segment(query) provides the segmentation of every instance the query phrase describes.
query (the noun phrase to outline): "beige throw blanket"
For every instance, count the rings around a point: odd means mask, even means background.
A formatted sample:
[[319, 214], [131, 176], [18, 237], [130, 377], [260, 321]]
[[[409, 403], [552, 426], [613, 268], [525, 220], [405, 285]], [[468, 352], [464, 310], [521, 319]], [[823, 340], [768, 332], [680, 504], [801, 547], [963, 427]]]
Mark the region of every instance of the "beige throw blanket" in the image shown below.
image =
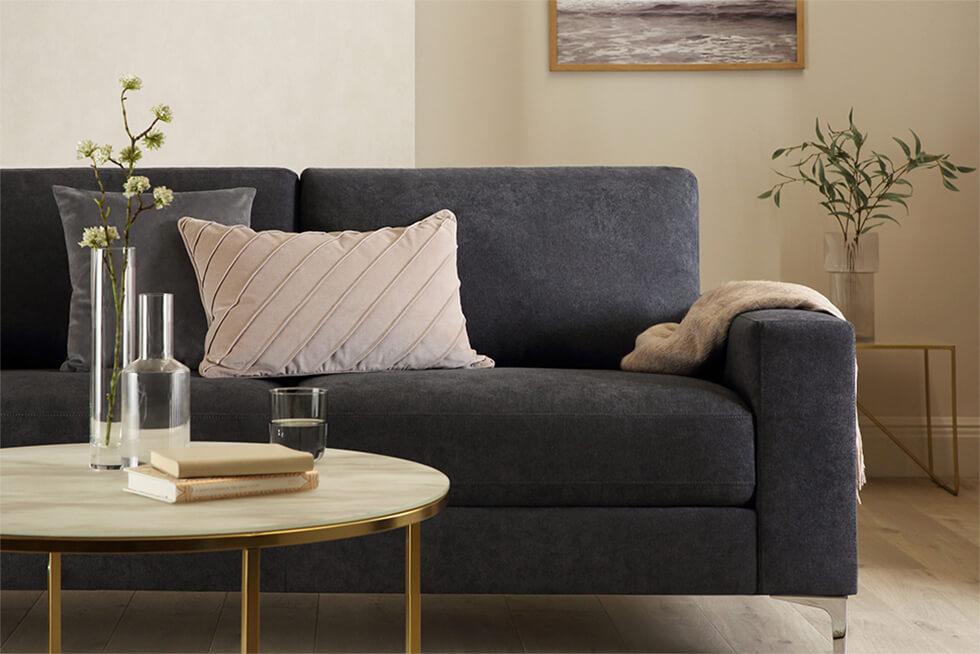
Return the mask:
[[[652, 326], [637, 336], [635, 349], [622, 360], [621, 369], [628, 371], [690, 375], [696, 372], [712, 354], [724, 347], [730, 325], [738, 314], [750, 311], [768, 309], [798, 309], [823, 312], [844, 320], [840, 310], [820, 293], [806, 286], [790, 283], [767, 281], [737, 281], [727, 283], [702, 295], [694, 304], [680, 323], [663, 323]], [[862, 442], [855, 409], [856, 464], [857, 488], [861, 488], [865, 482]]]

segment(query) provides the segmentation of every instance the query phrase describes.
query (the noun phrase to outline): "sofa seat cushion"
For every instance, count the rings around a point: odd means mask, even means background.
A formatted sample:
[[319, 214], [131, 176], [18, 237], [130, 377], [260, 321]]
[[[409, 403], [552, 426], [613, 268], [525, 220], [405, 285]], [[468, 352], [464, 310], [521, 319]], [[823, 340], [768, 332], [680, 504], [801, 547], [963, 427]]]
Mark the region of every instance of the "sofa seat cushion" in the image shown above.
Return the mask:
[[301, 385], [326, 387], [328, 391], [328, 447], [364, 450], [412, 459], [437, 467], [451, 478], [450, 504], [460, 506], [740, 506], [751, 501], [754, 489], [754, 436], [752, 415], [736, 394], [721, 386], [694, 378], [616, 371], [525, 368], [502, 368], [486, 370], [405, 371], [323, 376], [302, 380]]
[[[0, 431], [3, 447], [59, 443], [88, 442], [89, 373], [63, 372], [52, 370], [1, 370], [0, 375]], [[264, 380], [205, 379], [193, 374], [191, 381], [191, 424], [193, 440], [243, 441], [263, 442], [268, 440], [269, 402], [268, 391], [278, 384]]]

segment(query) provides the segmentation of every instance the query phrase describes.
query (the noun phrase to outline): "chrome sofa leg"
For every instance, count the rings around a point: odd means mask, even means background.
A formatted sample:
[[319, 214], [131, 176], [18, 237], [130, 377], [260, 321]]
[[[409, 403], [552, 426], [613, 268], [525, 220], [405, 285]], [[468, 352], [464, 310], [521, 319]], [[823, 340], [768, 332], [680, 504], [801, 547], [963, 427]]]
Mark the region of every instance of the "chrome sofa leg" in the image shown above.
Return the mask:
[[847, 597], [795, 596], [771, 596], [775, 599], [797, 604], [811, 606], [824, 610], [831, 618], [833, 639], [844, 639], [846, 635], [847, 620], [846, 615], [846, 605]]

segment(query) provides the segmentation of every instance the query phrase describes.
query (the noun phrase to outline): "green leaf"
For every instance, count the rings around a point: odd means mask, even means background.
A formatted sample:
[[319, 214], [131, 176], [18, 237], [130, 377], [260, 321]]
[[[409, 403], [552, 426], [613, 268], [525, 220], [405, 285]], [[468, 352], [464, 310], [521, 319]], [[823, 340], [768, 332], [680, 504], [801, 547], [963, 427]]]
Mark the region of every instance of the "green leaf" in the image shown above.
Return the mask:
[[921, 142], [918, 136], [912, 129], [908, 130], [913, 134], [914, 138], [915, 155], [918, 158], [922, 151]]
[[955, 173], [950, 170], [941, 167], [940, 169], [941, 173], [944, 178], [955, 179], [958, 177]]
[[786, 148], [779, 148], [772, 153], [771, 159], [774, 160], [781, 156], [786, 152]]
[[891, 221], [897, 224], [900, 224], [898, 220], [886, 214], [881, 213], [877, 213], [872, 215], [871, 214], [871, 218], [875, 218], [884, 220]]
[[897, 142], [900, 146], [907, 157], [911, 158], [911, 151], [908, 145], [903, 141], [897, 137], [893, 137], [893, 140]]
[[840, 200], [826, 200], [818, 203], [824, 208], [831, 213], [838, 211], [845, 213], [842, 209], [839, 209], [834, 206], [836, 204], [844, 204], [846, 208], [846, 203]]
[[902, 205], [908, 213], [908, 206], [903, 198], [909, 196], [903, 196], [896, 193], [883, 193], [880, 197], [885, 200], [895, 202]]
[[847, 170], [843, 168], [838, 168], [840, 169], [835, 170], [842, 178], [846, 180], [848, 184], [853, 186], [856, 185], [856, 181], [852, 174]]
[[961, 173], [970, 173], [975, 171], [977, 169], [974, 167], [960, 166], [956, 166], [957, 171]]
[[959, 189], [954, 185], [944, 178], [943, 181], [943, 185], [948, 189], [954, 191], [959, 191]]
[[819, 125], [819, 118], [817, 118], [815, 122], [815, 132], [817, 137], [821, 144], [825, 144], [826, 142], [822, 132]]
[[903, 179], [897, 179], [892, 182], [895, 185], [900, 185], [908, 187], [910, 190], [914, 188], [913, 187], [912, 183], [907, 180]]
[[[873, 223], [869, 222], [861, 229], [860, 233], [862, 235], [879, 228], [883, 226], [886, 223], [883, 221], [879, 221]], [[895, 222], [900, 225], [897, 221], [893, 221]]]
[[848, 116], [849, 124], [851, 129], [854, 129], [853, 116], [853, 107], [852, 107], [849, 112]]
[[775, 191], [775, 193], [773, 197], [774, 202], [777, 207], [780, 207], [780, 193], [781, 189]]
[[766, 199], [770, 197], [774, 191], [771, 189], [764, 192], [757, 196], [758, 199]]

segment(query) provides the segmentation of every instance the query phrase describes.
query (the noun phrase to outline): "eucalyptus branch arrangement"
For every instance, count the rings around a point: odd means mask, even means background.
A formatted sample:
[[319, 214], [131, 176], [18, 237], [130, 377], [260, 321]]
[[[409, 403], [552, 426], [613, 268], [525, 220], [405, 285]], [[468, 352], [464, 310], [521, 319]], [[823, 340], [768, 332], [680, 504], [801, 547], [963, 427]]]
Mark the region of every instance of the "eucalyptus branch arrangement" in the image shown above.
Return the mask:
[[[78, 245], [84, 248], [111, 248], [114, 242], [121, 240], [123, 248], [129, 248], [131, 229], [142, 213], [152, 208], [159, 209], [170, 205], [173, 200], [173, 192], [165, 186], [158, 186], [152, 189], [152, 203], [141, 195], [151, 189], [148, 177], [136, 175], [136, 165], [143, 155], [142, 149], [155, 150], [163, 146], [165, 135], [157, 126], [161, 123], [170, 123], [173, 116], [171, 108], [163, 103], [152, 107], [153, 120], [142, 132], [131, 129], [126, 105], [128, 92], [142, 89], [142, 80], [134, 75], [124, 75], [119, 81], [122, 88], [119, 98], [127, 143], [115, 156], [112, 145], [95, 143], [90, 140], [80, 141], [77, 146], [77, 157], [88, 161], [96, 179], [99, 195], [94, 200], [99, 212], [100, 224], [85, 228]], [[122, 324], [125, 293], [132, 291], [126, 288], [125, 273], [129, 263], [128, 257], [129, 249], [124, 249], [121, 270], [117, 270], [111, 256], [103, 257], [105, 273], [109, 281], [115, 314], [111, 377], [105, 400], [107, 404], [104, 443], [107, 447], [110, 443], [114, 408], [121, 368]], [[108, 164], [116, 165], [124, 173], [123, 193], [126, 200], [126, 213], [121, 236], [118, 228], [110, 223], [110, 209], [100, 167]], [[102, 364], [93, 360], [93, 366]]]
[[837, 131], [827, 122], [822, 130], [819, 117], [815, 123], [815, 139], [772, 152], [772, 161], [797, 153], [797, 161], [789, 165], [788, 172], [774, 171], [782, 180], [758, 196], [761, 200], [770, 198], [779, 208], [782, 189], [787, 185], [800, 184], [814, 186], [821, 196], [820, 204], [837, 222], [842, 233], [849, 261], [853, 262], [862, 236], [888, 222], [900, 224], [893, 214], [900, 205], [908, 213], [908, 200], [913, 194], [913, 184], [906, 178], [915, 170], [938, 169], [944, 188], [953, 191], [959, 191], [954, 182], [960, 174], [973, 172], [975, 168], [954, 164], [947, 154], [932, 154], [924, 150], [919, 136], [910, 129], [914, 141], [910, 143], [896, 137], [892, 137], [901, 149], [902, 155], [897, 162], [887, 155], [867, 147], [868, 132], [861, 132], [853, 123], [853, 108], [848, 116], [848, 127]]

